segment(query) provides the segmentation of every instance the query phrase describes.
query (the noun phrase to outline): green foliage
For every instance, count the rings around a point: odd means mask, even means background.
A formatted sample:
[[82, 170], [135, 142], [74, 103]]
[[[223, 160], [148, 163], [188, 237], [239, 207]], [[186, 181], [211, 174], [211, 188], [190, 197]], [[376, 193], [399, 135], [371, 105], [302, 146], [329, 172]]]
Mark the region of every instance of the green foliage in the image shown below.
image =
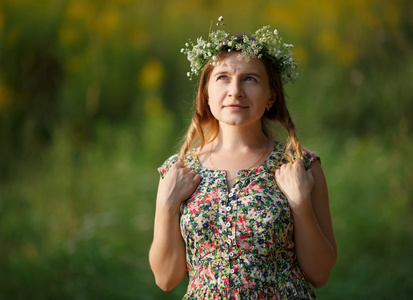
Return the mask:
[[233, 30], [250, 32], [266, 24], [277, 27], [286, 39], [296, 45], [294, 52], [301, 63], [302, 73], [295, 84], [288, 86], [289, 104], [301, 139], [306, 146], [320, 155], [329, 186], [331, 211], [338, 245], [339, 258], [328, 285], [316, 292], [320, 299], [409, 299], [413, 290], [413, 237], [412, 136], [413, 94], [410, 81], [413, 76], [411, 1], [345, 1], [325, 2], [321, 7], [304, 0], [293, 1], [192, 1], [174, 0], [161, 2], [124, 0], [91, 2], [84, 0], [35, 1], [29, 0], [3, 0], [0, 8], [0, 299], [181, 299], [186, 287], [186, 281], [167, 294], [156, 287], [149, 267], [147, 255], [152, 236], [154, 205], [158, 176], [156, 169], [168, 156], [173, 154], [187, 125], [194, 87], [186, 79], [188, 64], [179, 51], [188, 39], [207, 34], [210, 20], [223, 15]]

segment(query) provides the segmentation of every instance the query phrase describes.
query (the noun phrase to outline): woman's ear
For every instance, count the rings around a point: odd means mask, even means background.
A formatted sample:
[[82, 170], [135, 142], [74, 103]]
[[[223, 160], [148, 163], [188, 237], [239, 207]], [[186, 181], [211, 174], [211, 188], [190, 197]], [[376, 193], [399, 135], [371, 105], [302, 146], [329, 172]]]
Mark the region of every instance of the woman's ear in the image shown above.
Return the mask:
[[270, 99], [272, 102], [273, 105], [276, 101], [277, 96], [275, 92], [273, 92], [271, 98]]
[[271, 97], [268, 102], [268, 106], [266, 107], [271, 108], [273, 106], [276, 101], [276, 95], [273, 93]]

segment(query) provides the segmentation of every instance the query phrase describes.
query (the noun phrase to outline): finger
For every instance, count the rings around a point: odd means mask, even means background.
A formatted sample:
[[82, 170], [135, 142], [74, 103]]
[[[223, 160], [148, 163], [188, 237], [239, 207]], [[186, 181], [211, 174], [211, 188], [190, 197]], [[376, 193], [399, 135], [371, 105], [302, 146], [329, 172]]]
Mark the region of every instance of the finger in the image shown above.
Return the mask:
[[184, 167], [183, 166], [182, 170], [184, 174], [189, 174], [192, 170], [190, 168]]
[[295, 160], [294, 167], [299, 169], [304, 167], [304, 163], [302, 159], [300, 158], [298, 158]]
[[185, 167], [185, 164], [183, 162], [179, 161], [175, 163], [174, 166], [180, 168]]
[[275, 176], [275, 181], [278, 182], [278, 181], [281, 177], [282, 174], [280, 169], [278, 169], [275, 171], [275, 175], [274, 178]]
[[314, 178], [312, 172], [312, 171], [313, 170], [309, 169], [308, 168], [307, 173], [310, 179], [311, 177], [313, 179]]
[[296, 158], [294, 162], [301, 165], [303, 164], [303, 160], [300, 158]]
[[196, 174], [193, 179], [194, 181], [199, 183], [202, 179], [202, 176], [198, 174]]
[[280, 173], [283, 174], [281, 173], [286, 173], [290, 172], [293, 167], [293, 164], [292, 163], [288, 163], [283, 165], [282, 165], [280, 169]]

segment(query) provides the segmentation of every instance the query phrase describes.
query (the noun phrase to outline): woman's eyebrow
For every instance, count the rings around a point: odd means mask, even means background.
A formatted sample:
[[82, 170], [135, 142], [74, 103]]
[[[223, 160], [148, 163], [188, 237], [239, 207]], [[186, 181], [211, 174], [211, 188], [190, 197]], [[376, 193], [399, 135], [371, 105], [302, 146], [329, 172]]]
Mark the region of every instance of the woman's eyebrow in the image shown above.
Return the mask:
[[262, 76], [257, 73], [253, 72], [248, 72], [243, 75], [248, 76], [252, 76], [257, 77], [262, 79]]
[[[263, 77], [257, 73], [253, 72], [247, 72], [245, 73], [241, 73], [242, 76], [252, 76], [257, 77], [262, 79]], [[213, 75], [213, 76], [226, 75], [230, 73], [231, 72], [227, 71], [223, 70], [224, 71], [220, 71], [214, 74]]]
[[214, 76], [214, 77], [222, 75], [226, 75], [230, 72], [224, 70], [222, 71], [220, 71], [212, 75]]

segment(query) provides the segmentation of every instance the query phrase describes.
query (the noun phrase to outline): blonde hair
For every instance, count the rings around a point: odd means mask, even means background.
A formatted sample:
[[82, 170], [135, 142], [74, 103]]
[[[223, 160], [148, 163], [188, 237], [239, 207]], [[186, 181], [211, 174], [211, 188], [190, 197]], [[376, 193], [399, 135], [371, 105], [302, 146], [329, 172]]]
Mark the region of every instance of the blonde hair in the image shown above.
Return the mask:
[[[183, 161], [189, 150], [193, 148], [199, 147], [198, 154], [206, 144], [213, 141], [217, 136], [219, 132], [219, 124], [209, 109], [207, 89], [210, 76], [214, 67], [208, 62], [203, 69], [200, 77], [198, 89], [195, 101], [195, 110], [189, 127], [183, 141], [179, 154], [178, 160]], [[296, 135], [296, 129], [286, 105], [285, 95], [280, 73], [272, 63], [264, 57], [261, 58], [268, 74], [271, 92], [275, 98], [275, 104], [268, 110], [266, 110], [262, 118], [262, 125], [263, 133], [270, 139], [273, 135], [273, 124], [278, 122], [288, 133], [284, 155], [288, 158], [291, 163], [294, 159], [292, 153], [296, 153], [296, 158], [302, 158], [302, 152], [301, 145]], [[222, 60], [232, 53], [221, 51], [218, 56], [218, 60]]]

